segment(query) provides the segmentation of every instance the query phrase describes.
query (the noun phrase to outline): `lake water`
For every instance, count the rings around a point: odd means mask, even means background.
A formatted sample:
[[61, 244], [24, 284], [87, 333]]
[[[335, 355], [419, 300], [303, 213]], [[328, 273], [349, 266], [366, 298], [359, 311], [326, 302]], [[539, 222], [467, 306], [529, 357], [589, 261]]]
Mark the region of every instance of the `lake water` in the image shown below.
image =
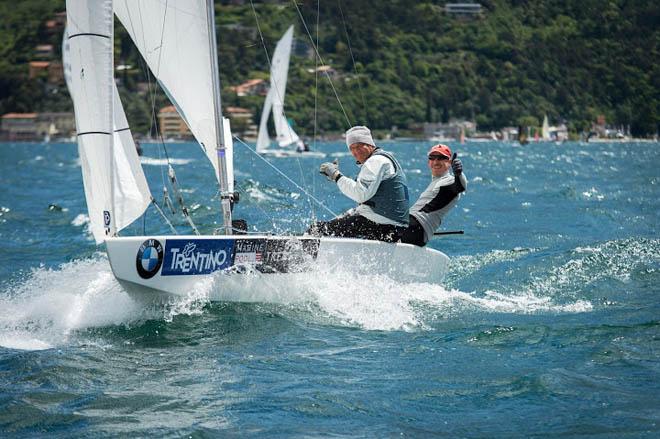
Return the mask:
[[[522, 147], [499, 143], [470, 143], [457, 146], [469, 181], [468, 192], [443, 225], [444, 230], [465, 229], [465, 235], [440, 237], [430, 244], [452, 258], [450, 273], [442, 285], [406, 284], [381, 276], [358, 276], [346, 273], [289, 287], [306, 298], [290, 305], [210, 303], [203, 288], [165, 306], [142, 305], [128, 296], [114, 279], [102, 247], [96, 247], [89, 233], [79, 162], [74, 144], [0, 144], [0, 436], [119, 437], [329, 436], [336, 437], [656, 437], [660, 436], [660, 145], [656, 143], [578, 144], [532, 144]], [[317, 170], [323, 158], [269, 159], [298, 185], [289, 182], [240, 144], [236, 145], [236, 181], [242, 197], [234, 212], [254, 229], [276, 232], [302, 232], [314, 217], [327, 218], [352, 206]], [[193, 144], [165, 144], [198, 228], [208, 234], [218, 225], [219, 201], [210, 166]], [[429, 143], [384, 143], [400, 160], [406, 172], [414, 199], [429, 182], [425, 156]], [[167, 169], [161, 147], [145, 143], [143, 163], [155, 198], [160, 201]], [[339, 158], [342, 172], [353, 175], [358, 170], [343, 144], [316, 144], [330, 159]], [[168, 232], [151, 210], [125, 234]], [[188, 232], [181, 214], [171, 216], [180, 232]], [[300, 187], [324, 203], [325, 208], [316, 204]]]

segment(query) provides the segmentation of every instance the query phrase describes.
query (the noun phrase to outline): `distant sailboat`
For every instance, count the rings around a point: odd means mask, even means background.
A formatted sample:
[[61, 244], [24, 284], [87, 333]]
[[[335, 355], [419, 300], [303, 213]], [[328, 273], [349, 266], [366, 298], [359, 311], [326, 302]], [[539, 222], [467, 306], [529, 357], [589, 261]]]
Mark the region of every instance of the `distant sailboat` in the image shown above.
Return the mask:
[[54, 123], [51, 122], [48, 129], [45, 134], [43, 140], [46, 144], [47, 143], [53, 140], [54, 136], [55, 136], [60, 133], [59, 132], [56, 127]]
[[550, 131], [548, 119], [547, 115], [545, 115], [544, 118], [542, 127], [541, 138], [544, 141], [551, 141]]
[[[257, 153], [264, 155], [288, 156], [303, 153], [308, 156], [313, 155], [322, 157], [326, 154], [311, 152], [293, 128], [284, 113], [284, 103], [288, 74], [289, 63], [293, 40], [293, 24], [278, 42], [273, 55], [270, 76], [270, 89], [266, 97], [262, 111], [257, 141]], [[271, 141], [268, 134], [267, 124], [271, 112], [276, 132], [276, 141], [280, 149], [270, 149]], [[287, 148], [295, 144], [295, 149]]]

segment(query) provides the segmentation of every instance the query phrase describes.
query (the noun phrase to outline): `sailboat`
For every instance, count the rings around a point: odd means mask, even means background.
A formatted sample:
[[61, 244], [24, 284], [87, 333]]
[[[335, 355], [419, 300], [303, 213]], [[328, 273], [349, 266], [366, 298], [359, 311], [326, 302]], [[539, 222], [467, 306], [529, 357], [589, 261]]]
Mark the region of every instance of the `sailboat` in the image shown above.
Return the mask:
[[[404, 244], [344, 238], [301, 236], [275, 236], [263, 234], [235, 234], [232, 219], [232, 205], [236, 200], [233, 191], [233, 149], [229, 124], [222, 116], [213, 2], [209, 0], [134, 0], [129, 2], [106, 0], [67, 0], [68, 29], [65, 44], [65, 67], [74, 105], [78, 144], [91, 231], [97, 244], [105, 244], [108, 257], [114, 275], [127, 292], [149, 298], [187, 295], [202, 282], [212, 282], [210, 300], [248, 302], [288, 302], [288, 294], [301, 280], [314, 278], [325, 272], [385, 275], [402, 282], [440, 282], [446, 273], [449, 260], [441, 251]], [[141, 216], [150, 205], [158, 206], [154, 201], [141, 168], [113, 76], [113, 11], [124, 26], [160, 85], [192, 132], [212, 164], [220, 192], [223, 225], [218, 234], [118, 236], [122, 230]], [[286, 292], [273, 296], [273, 290]]]
[[[272, 59], [270, 75], [270, 88], [265, 100], [261, 115], [256, 147], [257, 152], [262, 155], [269, 155], [281, 157], [305, 155], [307, 157], [326, 157], [323, 153], [308, 150], [305, 144], [291, 125], [284, 112], [284, 103], [293, 38], [294, 28], [292, 24], [277, 43]], [[268, 122], [271, 112], [273, 117], [273, 121], [276, 132], [276, 142], [280, 148], [270, 149], [271, 142], [268, 132]]]
[[547, 115], [545, 115], [543, 121], [541, 132], [541, 139], [544, 141], [551, 141], [550, 129]]

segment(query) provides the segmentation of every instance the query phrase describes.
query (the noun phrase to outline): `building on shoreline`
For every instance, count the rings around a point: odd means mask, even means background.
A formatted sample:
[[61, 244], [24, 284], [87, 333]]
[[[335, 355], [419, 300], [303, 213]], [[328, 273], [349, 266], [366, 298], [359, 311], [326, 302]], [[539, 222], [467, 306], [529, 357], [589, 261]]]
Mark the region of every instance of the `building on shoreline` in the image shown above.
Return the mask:
[[268, 92], [269, 87], [265, 80], [261, 79], [251, 79], [237, 86], [231, 87], [231, 90], [235, 92], [237, 96], [241, 97], [246, 96], [253, 96], [257, 95], [261, 96], [265, 96]]
[[257, 134], [257, 128], [253, 121], [253, 113], [246, 108], [229, 106], [225, 108], [227, 116], [230, 120], [232, 133], [238, 135], [238, 136], [247, 140], [256, 140]]
[[0, 135], [0, 140], [11, 141], [36, 141], [51, 140], [54, 138], [69, 138], [75, 134], [75, 119], [73, 113], [65, 112], [45, 112], [41, 113], [8, 113], [1, 116]]
[[474, 122], [463, 120], [451, 120], [447, 123], [423, 123], [423, 137], [428, 140], [440, 142], [460, 139], [462, 134], [465, 135], [471, 135], [476, 129], [476, 125]]
[[37, 113], [8, 113], [1, 116], [2, 123], [0, 129], [0, 139], [11, 141], [26, 141], [37, 140], [36, 121]]
[[159, 109], [158, 118], [160, 133], [163, 139], [190, 139], [193, 137], [187, 125], [179, 115], [174, 106], [170, 105]]
[[[193, 135], [184, 121], [180, 116], [174, 106], [172, 105], [161, 108], [158, 114], [160, 133], [163, 139], [188, 140], [193, 139]], [[253, 122], [253, 113], [247, 109], [239, 107], [228, 106], [224, 109], [228, 118], [230, 119], [232, 132], [240, 137], [248, 139], [256, 138], [256, 126]]]
[[64, 84], [64, 73], [62, 63], [56, 60], [54, 61], [30, 61], [28, 67], [28, 76], [31, 80], [37, 78], [43, 74], [47, 79], [50, 84]]

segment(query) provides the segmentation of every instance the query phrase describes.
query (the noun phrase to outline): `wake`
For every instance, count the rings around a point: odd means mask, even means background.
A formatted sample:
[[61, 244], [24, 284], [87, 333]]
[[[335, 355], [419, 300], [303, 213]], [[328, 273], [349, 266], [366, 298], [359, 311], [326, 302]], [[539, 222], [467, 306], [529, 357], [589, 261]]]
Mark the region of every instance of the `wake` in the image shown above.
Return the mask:
[[[156, 305], [129, 295], [115, 279], [106, 256], [100, 253], [93, 258], [66, 263], [56, 269], [36, 268], [22, 280], [13, 283], [0, 292], [0, 346], [15, 349], [38, 350], [75, 343], [77, 333], [89, 328], [123, 325], [138, 325], [147, 320], [173, 321], [179, 315], [202, 315], [211, 301], [261, 300], [256, 308], [270, 314], [274, 312], [288, 319], [382, 331], [429, 331], [436, 322], [479, 313], [540, 314], [582, 313], [594, 310], [592, 303], [566, 286], [566, 272], [573, 279], [583, 280], [593, 273], [592, 258], [616, 245], [606, 244], [600, 249], [576, 249], [571, 260], [550, 270], [542, 277], [533, 274], [507, 289], [501, 288], [467, 292], [451, 287], [467, 276], [473, 276], [486, 267], [500, 263], [515, 263], [535, 250], [492, 251], [486, 254], [455, 258], [445, 285], [399, 282], [384, 275], [367, 275], [329, 270], [312, 273], [300, 273], [284, 282], [251, 275], [231, 276], [219, 273], [215, 277], [202, 279], [185, 295]], [[620, 264], [612, 264], [612, 275], [625, 276]]]
[[39, 350], [67, 344], [72, 334], [78, 330], [94, 327], [122, 324], [145, 317], [144, 310], [124, 292], [113, 276], [107, 260], [99, 258], [71, 262], [63, 265], [57, 270], [42, 268], [34, 269], [27, 279], [9, 288], [0, 294], [0, 346], [17, 349]]

